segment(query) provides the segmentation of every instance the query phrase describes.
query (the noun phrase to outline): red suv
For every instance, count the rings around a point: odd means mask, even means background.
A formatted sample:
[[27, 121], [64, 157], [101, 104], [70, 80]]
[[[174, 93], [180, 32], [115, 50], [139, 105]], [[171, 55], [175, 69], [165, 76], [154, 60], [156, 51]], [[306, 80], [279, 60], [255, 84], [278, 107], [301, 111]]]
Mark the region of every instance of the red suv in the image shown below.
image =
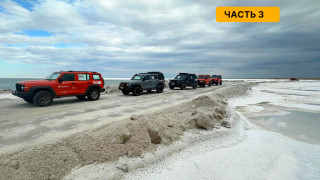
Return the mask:
[[216, 85], [220, 85], [218, 84], [222, 85], [222, 76], [220, 75], [212, 75], [211, 80], [212, 82], [212, 86], [214, 83]]
[[94, 100], [98, 100], [100, 96], [100, 92], [104, 92], [104, 80], [100, 73], [95, 72], [81, 71], [61, 71], [59, 72], [54, 72], [48, 77], [44, 80], [23, 81], [16, 83], [16, 90], [11, 91], [13, 95], [23, 98], [26, 102], [33, 103], [38, 106], [47, 106], [51, 104], [54, 98], [59, 98], [69, 96], [75, 96], [79, 99], [83, 99], [87, 96], [88, 99], [92, 101]]
[[212, 84], [211, 80], [211, 76], [209, 75], [198, 75], [198, 83], [199, 87], [205, 87], [207, 85], [210, 87]]

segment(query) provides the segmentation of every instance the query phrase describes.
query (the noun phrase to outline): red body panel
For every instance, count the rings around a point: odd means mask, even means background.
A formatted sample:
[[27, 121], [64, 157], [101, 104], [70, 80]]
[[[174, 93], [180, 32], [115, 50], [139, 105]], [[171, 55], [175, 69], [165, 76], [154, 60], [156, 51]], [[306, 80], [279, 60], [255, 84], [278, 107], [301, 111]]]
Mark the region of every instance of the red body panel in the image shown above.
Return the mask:
[[[207, 85], [209, 85], [211, 81], [211, 76], [209, 75], [198, 75], [198, 81], [206, 82], [204, 83]], [[204, 78], [200, 78], [200, 76], [204, 76]]]
[[218, 84], [221, 84], [222, 80], [221, 76], [220, 78], [211, 78], [212, 83], [214, 83], [218, 82]]
[[[87, 90], [90, 85], [96, 85], [100, 87], [101, 89], [104, 88], [104, 81], [100, 73], [88, 72], [78, 72], [74, 71], [76, 72], [58, 72], [61, 73], [59, 77], [57, 79], [53, 80], [42, 80], [22, 81], [17, 83], [25, 85], [24, 86], [24, 92], [28, 92], [30, 88], [35, 87], [39, 87], [43, 86], [47, 87], [51, 87], [57, 96], [67, 96], [72, 95], [85, 94]], [[59, 82], [59, 78], [60, 78], [65, 74], [72, 74], [76, 75], [74, 81], [65, 81]], [[80, 80], [78, 79], [84, 76], [84, 75], [88, 77], [89, 80]]]

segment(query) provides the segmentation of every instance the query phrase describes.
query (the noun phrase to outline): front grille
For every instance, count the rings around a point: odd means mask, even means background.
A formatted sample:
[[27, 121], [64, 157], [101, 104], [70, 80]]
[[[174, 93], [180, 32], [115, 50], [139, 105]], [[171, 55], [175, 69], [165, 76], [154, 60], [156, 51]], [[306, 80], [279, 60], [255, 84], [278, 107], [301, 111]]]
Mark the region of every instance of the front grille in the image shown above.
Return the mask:
[[22, 92], [23, 91], [22, 88], [23, 85], [22, 84], [18, 84], [17, 82], [16, 87], [16, 89], [18, 92]]

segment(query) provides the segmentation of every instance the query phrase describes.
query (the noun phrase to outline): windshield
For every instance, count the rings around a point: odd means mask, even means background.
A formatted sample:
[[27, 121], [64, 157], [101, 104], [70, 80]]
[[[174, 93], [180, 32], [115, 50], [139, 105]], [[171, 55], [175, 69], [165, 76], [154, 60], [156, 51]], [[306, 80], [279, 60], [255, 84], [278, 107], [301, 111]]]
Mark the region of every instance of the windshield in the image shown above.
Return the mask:
[[177, 79], [182, 79], [182, 80], [186, 79], [186, 75], [178, 75], [174, 78]]
[[54, 72], [56, 73], [52, 73], [51, 75], [46, 78], [46, 80], [55, 80], [59, 77], [61, 73]]
[[212, 75], [212, 78], [218, 78], [218, 76], [216, 75]]
[[200, 76], [202, 75], [198, 76], [198, 79], [205, 79], [205, 76]]
[[142, 80], [144, 76], [145, 75], [134, 75], [131, 80]]

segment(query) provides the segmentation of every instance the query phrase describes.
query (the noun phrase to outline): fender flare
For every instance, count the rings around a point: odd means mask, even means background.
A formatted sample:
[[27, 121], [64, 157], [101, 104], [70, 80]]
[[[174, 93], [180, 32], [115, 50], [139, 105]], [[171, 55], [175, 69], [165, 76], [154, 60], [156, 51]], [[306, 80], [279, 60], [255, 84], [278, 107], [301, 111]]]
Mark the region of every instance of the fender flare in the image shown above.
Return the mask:
[[87, 93], [89, 92], [91, 88], [98, 88], [100, 91], [101, 87], [98, 85], [92, 85], [88, 86], [88, 87], [85, 94], [89, 94]]
[[49, 91], [54, 97], [58, 97], [57, 96], [55, 92], [52, 87], [48, 86], [33, 86], [35, 87], [31, 87], [28, 92], [31, 93], [31, 97], [32, 97], [39, 91]]
[[163, 82], [158, 82], [156, 86], [156, 89], [159, 85], [163, 85], [165, 88], [165, 83]]
[[142, 84], [132, 84], [130, 89], [132, 90], [137, 86], [138, 86], [143, 90], [142, 86], [140, 85]]

